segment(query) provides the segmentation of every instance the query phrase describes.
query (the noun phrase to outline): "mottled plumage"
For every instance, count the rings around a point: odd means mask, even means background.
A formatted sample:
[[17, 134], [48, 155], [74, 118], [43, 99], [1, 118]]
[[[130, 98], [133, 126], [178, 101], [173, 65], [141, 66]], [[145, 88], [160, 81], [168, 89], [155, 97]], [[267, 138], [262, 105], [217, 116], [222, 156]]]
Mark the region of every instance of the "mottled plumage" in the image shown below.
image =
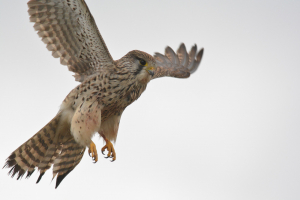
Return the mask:
[[140, 97], [145, 90], [149, 81], [156, 78], [167, 76], [181, 78], [186, 78], [198, 69], [203, 53], [203, 48], [197, 54], [197, 45], [193, 46], [188, 55], [184, 44], [181, 44], [176, 54], [170, 47], [166, 48], [165, 55], [157, 53], [153, 56], [141, 51], [135, 50], [130, 52], [120, 59], [115, 61], [112, 58], [90, 12], [84, 0], [30, 0], [28, 3], [30, 19], [34, 23], [34, 27], [55, 58], [59, 57], [62, 65], [67, 65], [70, 71], [75, 72], [75, 79], [81, 83], [66, 96], [56, 116], [36, 134], [17, 149], [8, 157], [4, 167], [11, 167], [9, 173], [12, 177], [16, 175], [18, 180], [26, 173], [26, 178], [30, 177], [34, 170], [38, 169], [40, 173], [37, 183], [39, 182], [46, 171], [53, 165], [53, 178], [57, 175], [56, 188], [64, 178], [64, 177], [72, 171], [81, 160], [87, 146], [96, 163], [98, 159], [97, 149], [91, 139], [97, 131], [107, 144], [101, 150], [109, 150], [108, 156], [116, 160], [116, 154], [111, 143], [116, 141], [120, 119], [125, 108]]

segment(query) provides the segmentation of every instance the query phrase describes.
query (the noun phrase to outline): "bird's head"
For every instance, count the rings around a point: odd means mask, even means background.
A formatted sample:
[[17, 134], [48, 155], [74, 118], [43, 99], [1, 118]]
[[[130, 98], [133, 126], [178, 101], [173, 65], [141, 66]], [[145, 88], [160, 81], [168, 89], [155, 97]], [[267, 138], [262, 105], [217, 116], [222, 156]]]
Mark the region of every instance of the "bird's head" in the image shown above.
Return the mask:
[[145, 84], [149, 82], [151, 78], [154, 74], [156, 69], [156, 62], [153, 56], [150, 55], [144, 52], [137, 50], [133, 50], [128, 53], [123, 57], [122, 57], [119, 61], [125, 65], [127, 69], [132, 75], [136, 76], [137, 79], [140, 83]]

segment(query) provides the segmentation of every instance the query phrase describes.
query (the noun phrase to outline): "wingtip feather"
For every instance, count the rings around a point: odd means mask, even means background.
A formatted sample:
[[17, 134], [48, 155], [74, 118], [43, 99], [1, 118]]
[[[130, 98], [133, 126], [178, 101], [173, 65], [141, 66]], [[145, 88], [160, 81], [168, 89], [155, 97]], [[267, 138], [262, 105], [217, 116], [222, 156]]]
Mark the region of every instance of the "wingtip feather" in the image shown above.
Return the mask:
[[204, 51], [204, 47], [203, 49], [202, 47], [196, 56], [196, 61], [195, 59], [193, 67], [190, 69], [190, 72], [191, 74], [196, 72], [198, 68], [199, 67], [203, 56]]
[[176, 65], [177, 64], [179, 64], [179, 60], [178, 57], [174, 51], [171, 47], [167, 46], [165, 49], [165, 56], [168, 57], [168, 58], [172, 63]]

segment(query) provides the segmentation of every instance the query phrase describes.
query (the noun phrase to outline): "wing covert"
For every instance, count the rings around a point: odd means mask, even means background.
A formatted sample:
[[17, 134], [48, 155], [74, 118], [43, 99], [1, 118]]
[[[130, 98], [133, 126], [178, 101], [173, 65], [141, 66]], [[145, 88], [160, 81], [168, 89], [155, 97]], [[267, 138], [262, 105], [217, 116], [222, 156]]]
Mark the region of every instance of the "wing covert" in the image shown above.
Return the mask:
[[197, 70], [203, 56], [204, 49], [202, 48], [197, 54], [197, 45], [194, 45], [191, 49], [188, 55], [185, 45], [182, 43], [177, 51], [177, 55], [170, 47], [166, 47], [165, 51], [165, 55], [159, 53], [155, 53], [154, 58], [156, 59], [157, 67], [157, 68], [152, 79], [153, 79], [166, 76], [180, 78], [186, 78], [188, 77]]
[[59, 58], [62, 65], [67, 65], [70, 71], [75, 72], [75, 79], [78, 81], [83, 81], [88, 76], [101, 69], [102, 66], [108, 64], [113, 64], [113, 60], [99, 31], [96, 25], [95, 21], [88, 8], [84, 0], [30, 0], [28, 3], [30, 19], [31, 22], [34, 22], [34, 28], [47, 46], [47, 49], [52, 52], [53, 57]]

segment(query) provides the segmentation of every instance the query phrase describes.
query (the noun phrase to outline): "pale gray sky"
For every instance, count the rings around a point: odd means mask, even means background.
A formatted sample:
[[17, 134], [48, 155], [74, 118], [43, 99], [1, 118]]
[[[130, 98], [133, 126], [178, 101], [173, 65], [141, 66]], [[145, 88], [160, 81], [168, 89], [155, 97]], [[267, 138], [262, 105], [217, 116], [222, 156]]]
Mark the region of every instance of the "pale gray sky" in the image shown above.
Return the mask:
[[[48, 171], [39, 184], [35, 184], [38, 175], [36, 171], [30, 179], [18, 181], [7, 176], [8, 169], [1, 170], [0, 177], [1, 196], [13, 199], [70, 199], [74, 198], [105, 199], [147, 199], [264, 200], [295, 200], [300, 198], [300, 161], [299, 157], [300, 105], [300, 63], [300, 1], [247, 1], [153, 0], [149, 1], [127, 0], [86, 0], [88, 5], [97, 23], [99, 29], [114, 59], [118, 59], [131, 50], [138, 49], [152, 54], [157, 51], [163, 53], [165, 46], [169, 45], [176, 50], [183, 41], [189, 49], [194, 43], [205, 48], [204, 58], [198, 71], [186, 80], [167, 78], [158, 79], [150, 83], [145, 93], [123, 113], [116, 145], [117, 161], [112, 163], [101, 155], [97, 164], [93, 164], [91, 159], [86, 153], [80, 164], [66, 177], [57, 190], [54, 189], [55, 181], [51, 182], [52, 172]], [[0, 0], [0, 25], [1, 95], [0, 102], [2, 107], [0, 117], [2, 138], [0, 142], [0, 160], [4, 164], [5, 160], [13, 151], [45, 125], [57, 112], [60, 104], [69, 91], [77, 85], [66, 66], [61, 66], [58, 59], [54, 59], [35, 33], [27, 13], [27, 1], [10, 1]], [[96, 136], [94, 140], [99, 150], [104, 143]]]

